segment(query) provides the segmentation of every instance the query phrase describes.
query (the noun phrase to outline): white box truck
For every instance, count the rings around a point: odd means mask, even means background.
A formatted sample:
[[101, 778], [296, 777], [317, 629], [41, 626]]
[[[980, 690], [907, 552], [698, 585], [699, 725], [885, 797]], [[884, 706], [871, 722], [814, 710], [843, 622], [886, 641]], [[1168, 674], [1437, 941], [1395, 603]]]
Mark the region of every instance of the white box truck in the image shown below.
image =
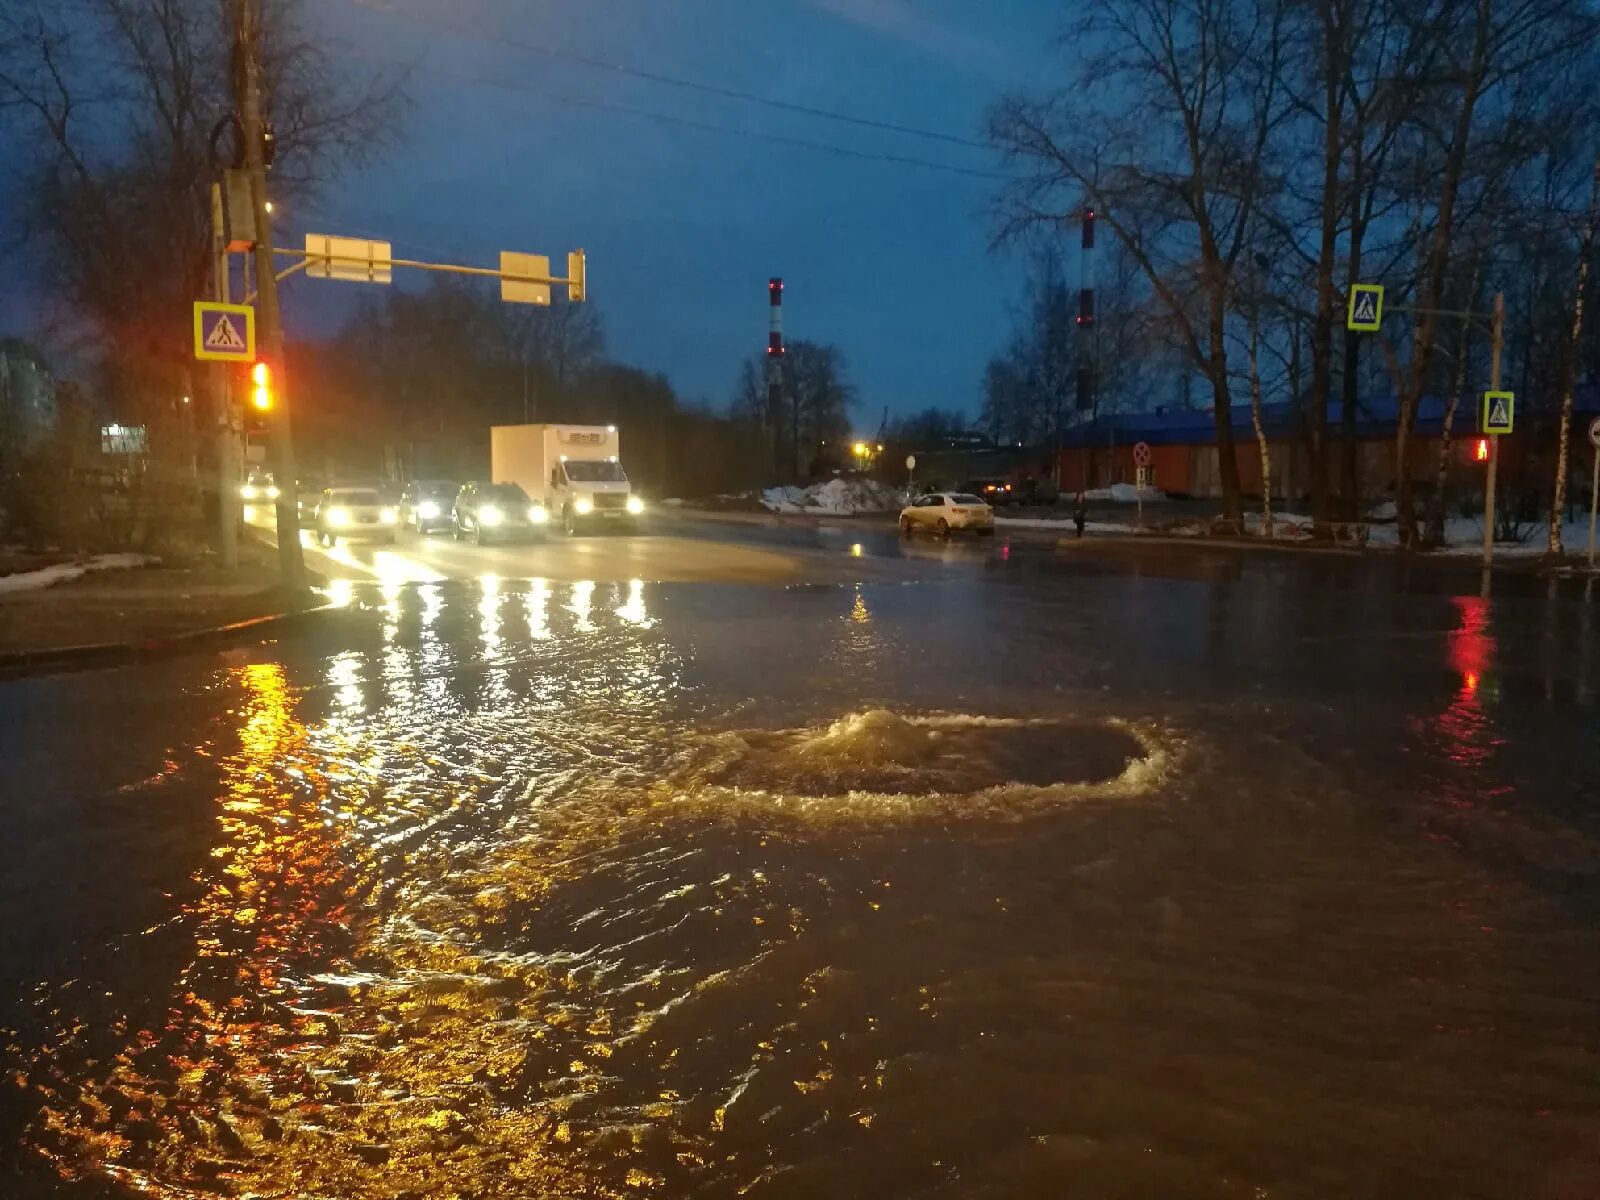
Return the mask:
[[620, 437], [615, 426], [531, 424], [491, 427], [491, 462], [494, 482], [517, 482], [534, 500], [544, 503], [553, 520], [570, 535], [598, 525], [631, 527], [644, 512], [643, 500], [634, 494], [620, 461]]

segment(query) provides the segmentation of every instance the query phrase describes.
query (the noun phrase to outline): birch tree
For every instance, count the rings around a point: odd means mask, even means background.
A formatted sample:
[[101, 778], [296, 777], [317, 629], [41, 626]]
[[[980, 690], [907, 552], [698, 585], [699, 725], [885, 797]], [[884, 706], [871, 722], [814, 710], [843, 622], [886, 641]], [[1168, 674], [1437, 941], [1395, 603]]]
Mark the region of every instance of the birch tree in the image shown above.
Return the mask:
[[1086, 205], [1093, 208], [1139, 267], [1171, 321], [1179, 343], [1210, 384], [1224, 516], [1236, 522], [1242, 514], [1226, 334], [1235, 275], [1253, 218], [1273, 184], [1264, 168], [1270, 142], [1289, 111], [1281, 78], [1286, 64], [1290, 0], [1109, 0], [1064, 34], [1060, 41], [1068, 70], [1062, 87], [1045, 97], [1008, 97], [990, 111], [990, 139], [1023, 177], [998, 197], [999, 241], [1069, 225]]

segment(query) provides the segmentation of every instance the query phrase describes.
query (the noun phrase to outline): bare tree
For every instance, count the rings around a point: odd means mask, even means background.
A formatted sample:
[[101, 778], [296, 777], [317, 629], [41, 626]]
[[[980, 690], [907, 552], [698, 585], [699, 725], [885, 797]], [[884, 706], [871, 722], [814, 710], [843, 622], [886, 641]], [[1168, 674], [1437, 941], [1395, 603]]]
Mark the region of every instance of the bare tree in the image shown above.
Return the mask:
[[1085, 54], [1062, 89], [1043, 99], [1008, 98], [990, 112], [990, 138], [1010, 162], [1028, 173], [999, 197], [1001, 240], [1039, 228], [1060, 229], [1086, 205], [1093, 207], [1143, 271], [1188, 355], [1210, 382], [1225, 516], [1236, 521], [1241, 513], [1226, 334], [1234, 277], [1258, 208], [1272, 185], [1264, 168], [1271, 139], [1290, 109], [1281, 80], [1287, 63], [1290, 0], [1111, 0], [1061, 38], [1064, 51]]
[[[0, 125], [15, 148], [5, 210], [40, 248], [60, 297], [99, 335], [106, 370], [127, 419], [148, 425], [152, 459], [171, 476], [186, 456], [180, 399], [189, 392], [188, 308], [207, 280], [213, 131], [230, 110], [230, 46], [217, 0], [83, 0], [68, 6], [45, 0], [12, 0], [0, 10]], [[302, 201], [336, 168], [359, 162], [381, 148], [400, 101], [394, 79], [360, 79], [304, 28], [302, 0], [265, 0], [263, 59], [278, 150], [272, 185], [278, 200]]]
[[1584, 299], [1600, 215], [1600, 160], [1596, 160], [1593, 171], [1587, 223], [1580, 241], [1569, 340], [1563, 360], [1563, 375], [1555, 471], [1549, 518], [1548, 551], [1551, 555], [1563, 554], [1562, 526], [1569, 462], [1569, 444], [1573, 405], [1573, 392], [1584, 314]]

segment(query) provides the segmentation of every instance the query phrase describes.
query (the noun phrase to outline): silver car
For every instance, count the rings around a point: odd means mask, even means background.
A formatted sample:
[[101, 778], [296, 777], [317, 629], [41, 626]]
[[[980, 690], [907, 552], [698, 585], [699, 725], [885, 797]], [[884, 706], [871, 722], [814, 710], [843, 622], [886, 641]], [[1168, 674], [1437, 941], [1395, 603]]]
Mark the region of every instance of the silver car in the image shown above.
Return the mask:
[[348, 540], [359, 539], [393, 543], [398, 522], [398, 513], [395, 507], [386, 503], [378, 492], [373, 488], [344, 487], [324, 489], [315, 510], [313, 525], [318, 540], [324, 546], [332, 546], [341, 538]]
[[994, 532], [993, 509], [978, 496], [966, 493], [946, 493], [940, 492], [919, 497], [901, 511], [899, 522], [901, 532], [908, 537], [918, 529], [944, 536], [957, 531], [969, 531], [981, 536], [992, 536]]

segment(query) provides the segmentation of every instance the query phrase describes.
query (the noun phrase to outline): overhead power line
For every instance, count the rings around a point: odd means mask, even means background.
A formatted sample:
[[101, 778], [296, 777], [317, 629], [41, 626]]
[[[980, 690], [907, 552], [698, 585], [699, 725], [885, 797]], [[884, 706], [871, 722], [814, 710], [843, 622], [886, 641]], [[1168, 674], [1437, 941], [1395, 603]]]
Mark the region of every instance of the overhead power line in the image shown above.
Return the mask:
[[499, 32], [491, 34], [399, 7], [377, 7], [366, 0], [351, 0], [355, 5], [401, 16], [412, 21], [524, 51], [606, 72], [774, 109], [881, 131], [922, 138], [982, 150], [993, 150], [991, 146], [978, 140], [947, 132], [922, 128], [775, 98], [604, 60], [524, 40]]
[[[706, 122], [659, 111], [559, 93], [518, 81], [446, 69], [433, 64], [423, 64], [432, 73], [466, 82], [535, 96], [567, 106], [619, 113], [706, 132], [823, 152], [838, 156], [941, 171], [971, 177], [1002, 181], [1014, 178], [1004, 173], [904, 155], [861, 150], [832, 143]], [[391, 66], [390, 61], [363, 54], [346, 55]]]

